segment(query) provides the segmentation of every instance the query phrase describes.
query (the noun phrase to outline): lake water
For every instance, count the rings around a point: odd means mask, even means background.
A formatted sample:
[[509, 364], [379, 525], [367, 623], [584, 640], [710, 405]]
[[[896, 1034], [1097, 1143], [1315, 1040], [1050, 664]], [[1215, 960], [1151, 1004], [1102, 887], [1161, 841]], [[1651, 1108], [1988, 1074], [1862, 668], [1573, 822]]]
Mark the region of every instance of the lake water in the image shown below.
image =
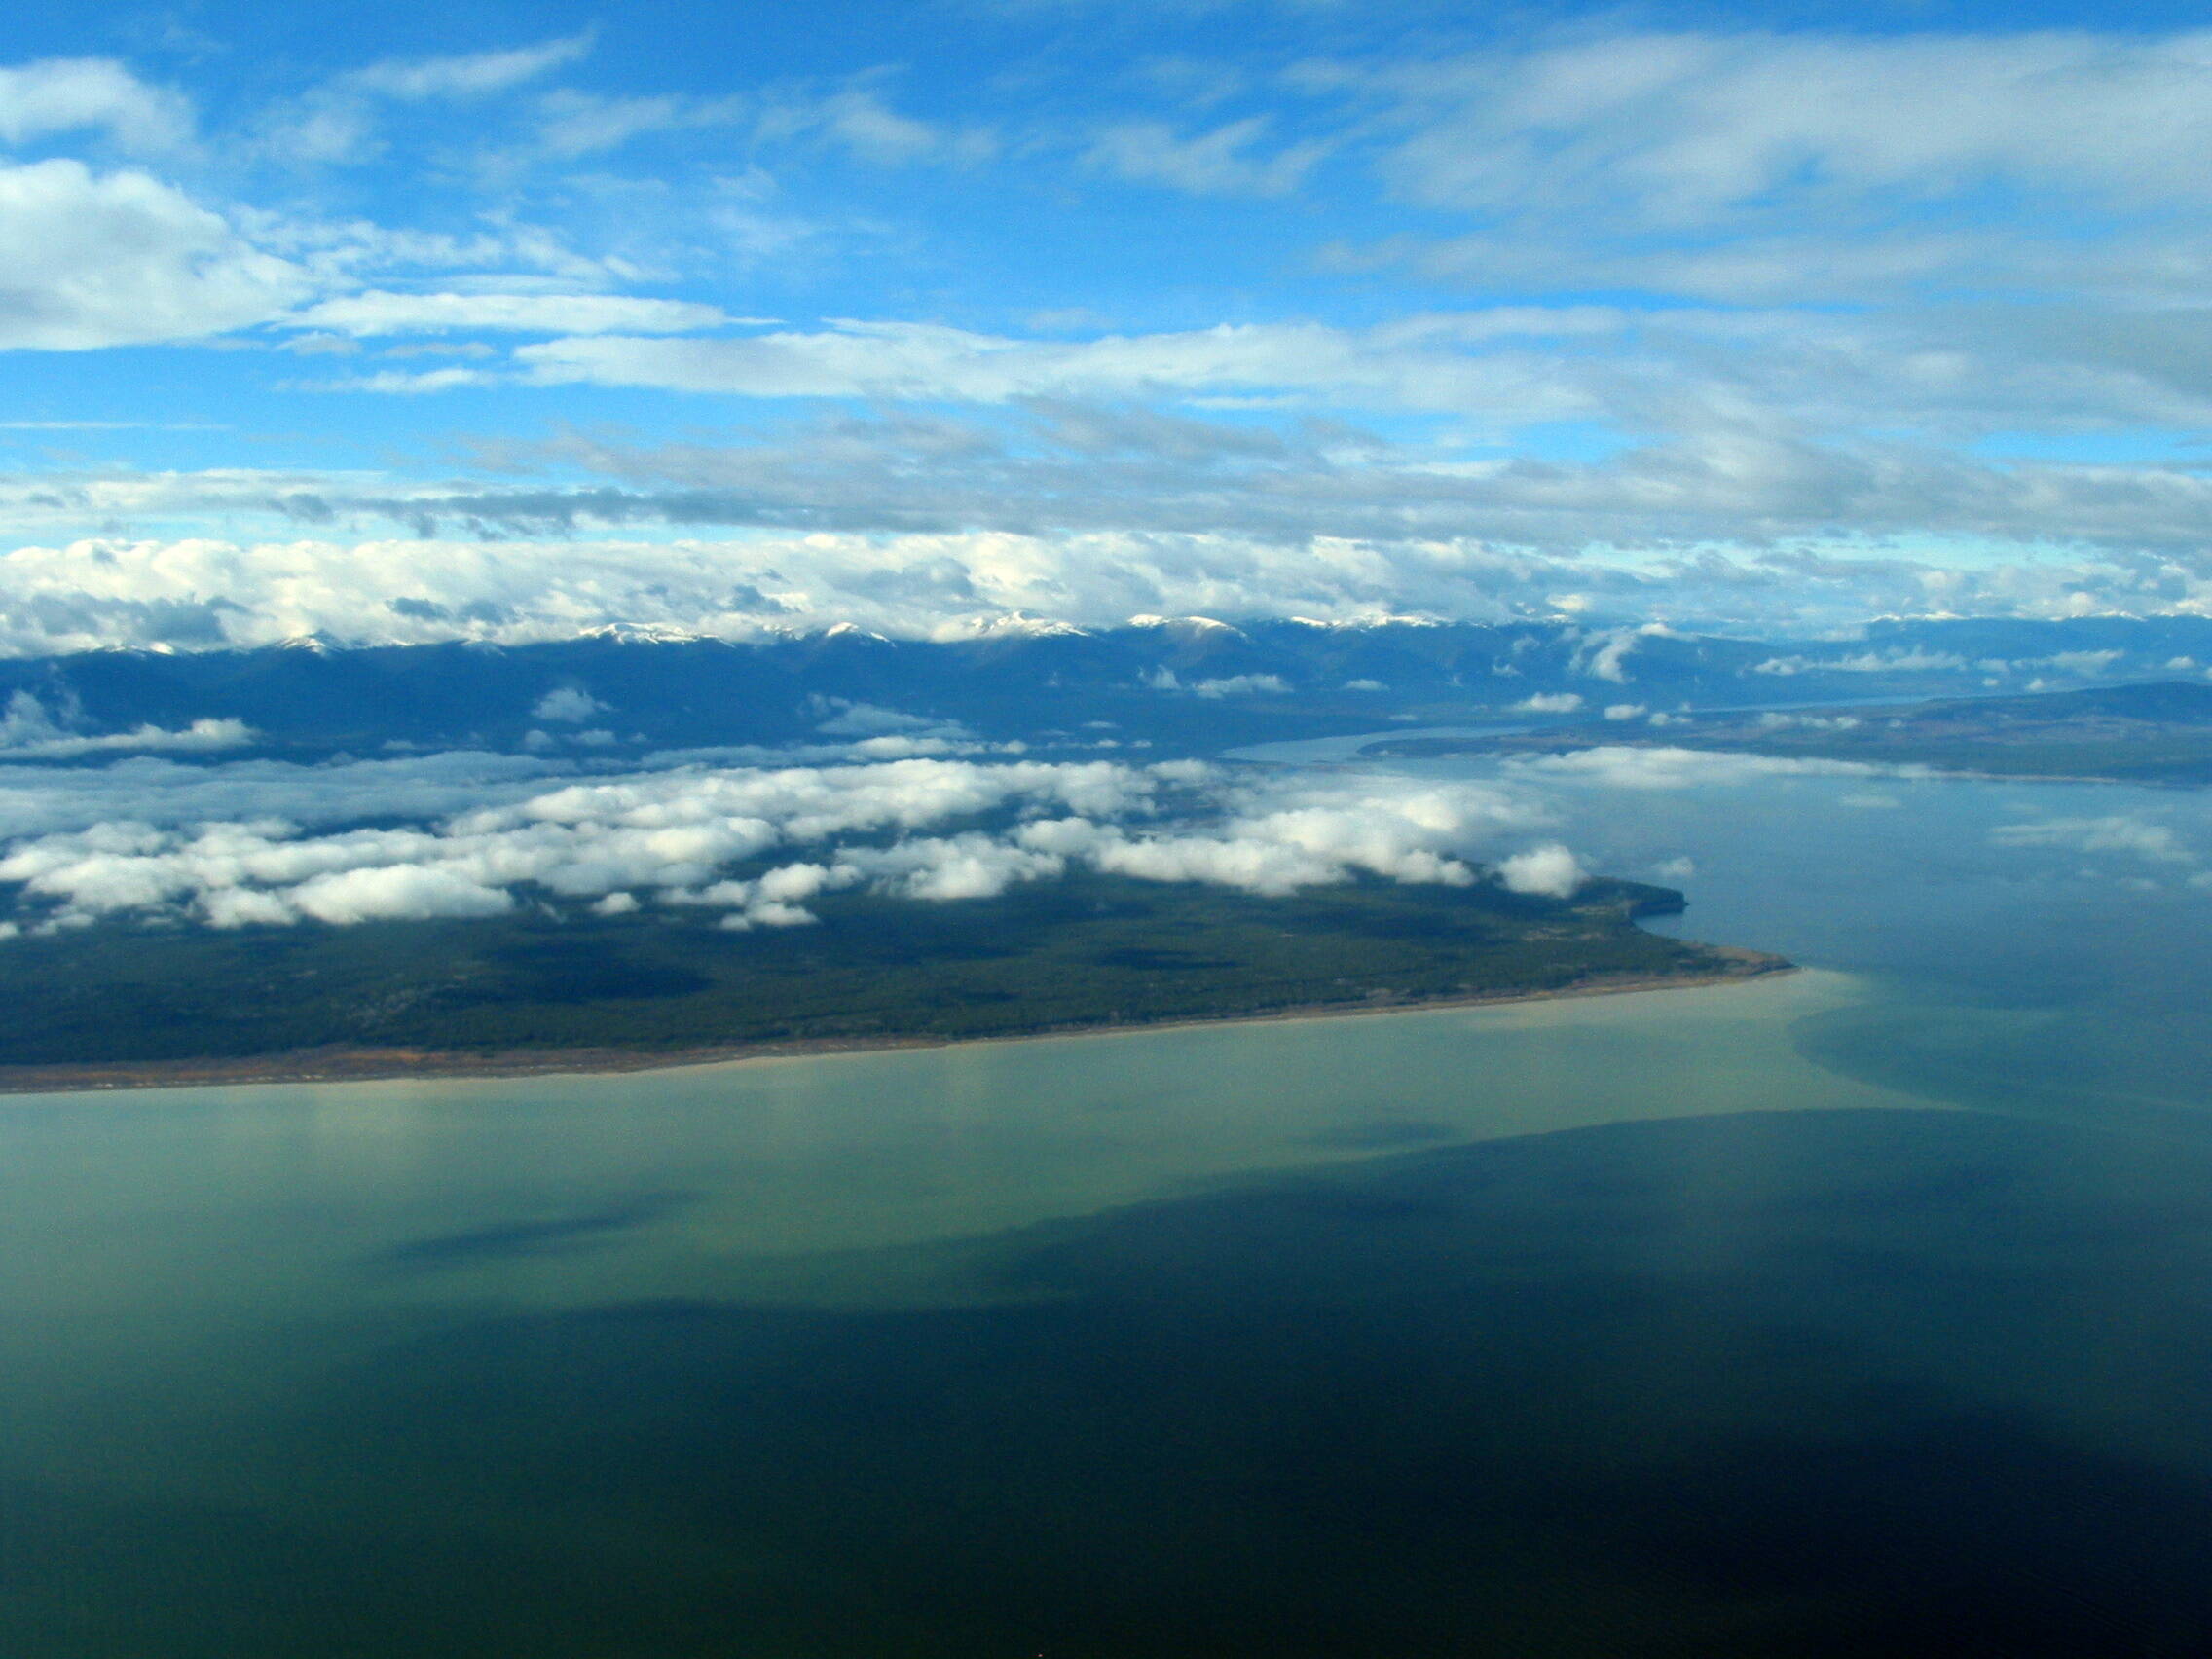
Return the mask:
[[[1690, 780], [1515, 773], [1598, 868], [1641, 876], [1688, 857], [1686, 933], [1788, 953], [1809, 971], [1736, 988], [565, 1079], [207, 1089], [0, 1099], [0, 1652], [18, 1659], [258, 1659], [277, 1655], [811, 1659], [1169, 1659], [1173, 1656], [2192, 1654], [2212, 1650], [2212, 1051], [2208, 797], [2186, 793], [1707, 770]], [[1482, 776], [1475, 761], [1399, 765], [1419, 776]]]

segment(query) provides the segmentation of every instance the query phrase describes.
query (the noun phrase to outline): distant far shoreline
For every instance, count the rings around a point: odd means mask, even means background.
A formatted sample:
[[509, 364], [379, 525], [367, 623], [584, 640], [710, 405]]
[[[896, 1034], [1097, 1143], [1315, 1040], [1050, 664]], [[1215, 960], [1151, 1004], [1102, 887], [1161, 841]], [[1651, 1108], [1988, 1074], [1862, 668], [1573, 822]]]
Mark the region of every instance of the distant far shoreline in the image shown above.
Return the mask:
[[1604, 976], [1554, 988], [1304, 1004], [1264, 1012], [1184, 1014], [1154, 1020], [1082, 1022], [969, 1037], [922, 1033], [759, 1041], [665, 1049], [590, 1048], [473, 1051], [338, 1047], [242, 1057], [0, 1066], [0, 1096], [169, 1088], [421, 1080], [512, 1079], [544, 1076], [609, 1075], [772, 1059], [1154, 1033], [1184, 1028], [1429, 1012], [1745, 983], [1795, 973], [1796, 965], [1777, 955], [1730, 946], [1708, 946], [1731, 965], [1718, 972]]

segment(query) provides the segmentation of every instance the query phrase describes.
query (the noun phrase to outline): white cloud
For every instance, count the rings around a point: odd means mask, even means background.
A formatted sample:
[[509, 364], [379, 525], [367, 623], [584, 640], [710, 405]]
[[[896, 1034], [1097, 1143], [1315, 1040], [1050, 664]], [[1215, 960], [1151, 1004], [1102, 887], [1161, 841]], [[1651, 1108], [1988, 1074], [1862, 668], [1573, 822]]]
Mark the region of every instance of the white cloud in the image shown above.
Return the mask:
[[1565, 899], [1572, 896], [1589, 878], [1575, 855], [1562, 843], [1551, 842], [1512, 855], [1498, 865], [1499, 881], [1510, 891]]
[[1198, 697], [1212, 699], [1260, 695], [1286, 695], [1293, 689], [1281, 677], [1272, 674], [1248, 674], [1206, 679], [1194, 682], [1189, 688]]
[[893, 734], [930, 732], [950, 736], [967, 736], [954, 722], [944, 722], [862, 701], [818, 695], [808, 699], [811, 711], [822, 716], [815, 728], [824, 735], [864, 739]]
[[[557, 491], [518, 452], [484, 518], [457, 499], [446, 519], [510, 535], [496, 498], [575, 523], [721, 524], [849, 533], [1064, 532], [1452, 547], [1463, 558], [1631, 550], [1681, 569], [1707, 553], [1858, 546], [1886, 567], [1851, 598], [1858, 612], [2206, 602], [2200, 539], [2212, 487], [2191, 464], [2063, 464], [1967, 447], [1979, 440], [2201, 428], [2212, 416], [2201, 297], [2212, 261], [2212, 192], [2195, 165], [2211, 53], [2206, 32], [1634, 31], [1616, 23], [1316, 68], [1151, 111], [1004, 114], [1048, 91], [990, 100], [1000, 132], [901, 103], [891, 75], [739, 89], [717, 98], [644, 91], [617, 96], [542, 84], [589, 51], [588, 34], [494, 51], [373, 64], [295, 99], [194, 149], [187, 104], [102, 57], [0, 69], [0, 139], [91, 138], [177, 156], [198, 180], [267, 178], [244, 164], [380, 161], [423, 180], [420, 223], [376, 227], [287, 200], [235, 208], [145, 173], [93, 173], [75, 161], [0, 169], [0, 344], [78, 350], [290, 322], [342, 341], [461, 329], [558, 335], [466, 366], [371, 364], [339, 387], [396, 394], [558, 386], [992, 406], [966, 426], [917, 410], [896, 439], [829, 421], [811, 443], [672, 443], [657, 455], [576, 439], [615, 482]], [[764, 324], [746, 338], [684, 337], [736, 324], [715, 306], [638, 293], [713, 277], [731, 239], [760, 232], [779, 180], [747, 157], [778, 143], [893, 163], [1007, 160], [1009, 168], [1090, 169], [1203, 193], [1268, 195], [1317, 182], [1320, 156], [1380, 156], [1395, 191], [1482, 224], [1449, 247], [1405, 240], [1378, 257], [1457, 268], [1498, 293], [1722, 293], [1730, 305], [1520, 304], [1351, 326], [1347, 313], [1066, 340], [902, 319]], [[1453, 421], [1392, 424], [1393, 440], [1266, 417], [1285, 410], [1427, 412]], [[612, 147], [643, 135], [724, 152], [699, 184], [697, 158], [617, 173]], [[1531, 424], [1592, 423], [1599, 458], [1561, 461]], [[1926, 290], [1915, 308], [1801, 306], [1839, 285], [1859, 294]], [[1635, 643], [1624, 635], [1590, 654], [1591, 676], [1626, 685]], [[916, 200], [849, 234], [896, 240], [939, 204]], [[2142, 563], [2070, 589], [2080, 544]], [[1235, 410], [1208, 433], [1142, 408], [1148, 400]], [[1886, 555], [1947, 537], [1972, 549], [1967, 569]], [[387, 107], [535, 91], [510, 111]], [[1732, 598], [1782, 612], [1796, 595], [1731, 575]], [[547, 192], [549, 157], [607, 157]], [[807, 277], [819, 307], [862, 290]], [[1313, 203], [1321, 216], [1374, 217], [1341, 198]], [[1420, 558], [1393, 556], [1394, 574], [1421, 586]], [[2025, 291], [2064, 293], [2066, 305], [2018, 305]], [[527, 200], [558, 228], [509, 216]], [[776, 236], [838, 235], [792, 220]]]
[[1993, 828], [1988, 836], [1995, 845], [2009, 847], [2061, 847], [2088, 853], [2124, 854], [2150, 863], [2178, 864], [2195, 863], [2195, 854], [2183, 843], [2169, 825], [2128, 815], [2109, 815], [2093, 817], [2057, 818]]
[[9, 747], [5, 754], [12, 758], [63, 758], [119, 751], [158, 753], [214, 753], [247, 747], [257, 740], [254, 731], [242, 721], [235, 719], [202, 719], [181, 729], [166, 729], [144, 723], [128, 731], [92, 736], [64, 736]]
[[[1721, 615], [1738, 624], [1831, 603], [1850, 618], [1936, 610], [2184, 608], [2212, 604], [2201, 545], [2212, 482], [2184, 467], [1999, 460], [1956, 447], [1998, 429], [2212, 423], [2212, 382], [2191, 369], [2195, 323], [2131, 321], [2123, 340], [2084, 319], [2036, 340], [2021, 322], [1901, 326], [1882, 318], [1664, 314], [1639, 323], [1608, 308], [1518, 308], [1423, 317], [1363, 331], [1303, 324], [1064, 342], [889, 322], [722, 338], [571, 335], [526, 345], [515, 358], [358, 370], [327, 387], [416, 395], [553, 380], [749, 395], [990, 405], [973, 412], [815, 410], [750, 438], [640, 443], [578, 428], [538, 442], [486, 441], [476, 451], [497, 483], [409, 487], [361, 510], [517, 535], [631, 527], [1005, 532], [1049, 538], [1103, 532], [1387, 548], [1402, 585], [1440, 548], [1503, 568], [1604, 549], [1594, 566], [1557, 566], [1555, 596], [1621, 614], [1608, 600], [1645, 571], [1725, 584], [1665, 613]], [[1284, 418], [1289, 407], [1446, 411], [1486, 431], [1562, 418], [1611, 420], [1635, 439], [1594, 460], [1538, 461], [1442, 439], [1383, 438]], [[1640, 635], [1608, 630], [1582, 665], [1595, 678], [1629, 684]], [[236, 489], [208, 492], [199, 520], [240, 520]], [[1235, 416], [1127, 407], [1160, 399], [1239, 408]]]
[[[296, 793], [315, 794], [321, 768], [253, 769], [238, 779], [203, 776], [161, 800], [168, 775], [140, 773], [129, 780], [142, 814], [17, 839], [0, 859], [0, 881], [18, 882], [59, 922], [117, 912], [182, 909], [224, 925], [278, 919], [277, 909], [334, 923], [430, 915], [491, 914], [514, 903], [511, 888], [527, 882], [570, 898], [595, 901], [644, 888], [677, 902], [696, 902], [728, 866], [782, 845], [921, 830], [938, 823], [1017, 808], [1115, 815], [1141, 809], [1182, 773], [1170, 767], [1148, 772], [1099, 763], [1000, 765], [910, 760], [874, 765], [646, 773], [615, 781], [573, 784], [451, 814], [423, 829], [351, 830], [312, 836], [280, 818], [212, 820], [200, 815], [227, 783], [265, 786], [281, 779]], [[954, 897], [982, 879], [973, 858], [926, 856], [887, 865], [896, 849], [861, 846], [837, 854], [892, 889], [919, 897]], [[378, 791], [376, 779], [350, 793], [355, 817]], [[766, 891], [768, 903], [790, 903], [790, 885]]]
[[22, 166], [0, 165], [0, 244], [10, 251], [0, 277], [0, 349], [82, 350], [197, 338], [266, 320], [303, 298], [310, 282], [301, 267], [254, 249], [229, 223], [170, 186], [134, 169], [97, 175], [75, 160], [55, 159]]
[[[340, 385], [393, 394], [623, 386], [772, 397], [988, 404], [965, 425], [934, 409], [832, 420], [801, 440], [645, 445], [564, 438], [590, 483], [557, 490], [561, 457], [509, 444], [497, 488], [453, 487], [442, 522], [504, 535], [730, 523], [748, 532], [1197, 537], [1136, 573], [1076, 569], [1039, 610], [1099, 621], [1104, 593], [1194, 566], [1231, 600], [1131, 594], [1130, 605], [1277, 609], [1266, 578], [1339, 587], [1345, 605], [1512, 612], [1533, 557], [1629, 551], [1669, 572], [1735, 566], [1670, 614], [1782, 615], [1802, 601], [1866, 613], [2206, 606], [2201, 535], [2212, 485], [2190, 464], [2062, 464], [1965, 447], [1992, 435], [2199, 429], [2212, 416], [2199, 341], [2212, 194], [2179, 159], [2197, 148], [2205, 34], [1627, 33], [1611, 25], [1480, 51], [1299, 71], [1272, 118], [1202, 101], [1164, 119], [1084, 116], [1006, 138], [1009, 166], [1089, 166], [1198, 191], [1269, 193], [1294, 185], [1323, 148], [1386, 157], [1396, 189], [1486, 221], [1482, 237], [1550, 263], [1519, 292], [1634, 290], [1636, 275], [1720, 260], [1791, 305], [1807, 273], [1853, 266], [1855, 283], [1914, 282], [1983, 257], [2008, 219], [2033, 228], [2067, 307], [1977, 304], [1951, 288], [1919, 309], [1506, 305], [1353, 327], [1340, 314], [1068, 339], [897, 319], [763, 324], [744, 338], [682, 338], [733, 323], [714, 306], [637, 293], [704, 276], [712, 213], [779, 189], [764, 167], [729, 166], [709, 209], [672, 173], [581, 178], [558, 207], [520, 182], [546, 159], [528, 136], [484, 136], [482, 154], [448, 153], [447, 112], [378, 105], [539, 88], [513, 120], [578, 156], [649, 131], [668, 141], [824, 143], [887, 162], [983, 156], [989, 135], [903, 107], [888, 77], [695, 96], [600, 96], [538, 84], [586, 51], [588, 37], [371, 67], [323, 88], [335, 153], [426, 168], [424, 189], [480, 194], [424, 207], [424, 224], [489, 207], [483, 232], [461, 235], [231, 207], [147, 174], [2, 168], [0, 344], [78, 349], [280, 323], [352, 340], [462, 329], [559, 335], [463, 365], [371, 362]], [[145, 151], [189, 135], [190, 110], [105, 58], [0, 70], [0, 136], [110, 135]], [[224, 522], [231, 540], [271, 533], [240, 488], [158, 531]], [[1862, 551], [1862, 572], [1791, 582], [1758, 553]], [[857, 600], [836, 614], [903, 630], [940, 625], [953, 606]], [[2079, 275], [2115, 247], [2164, 272], [2164, 298]], [[1373, 409], [1452, 416], [1390, 425], [1391, 441], [1281, 414]], [[1558, 461], [1524, 425], [1595, 422], [1599, 458]], [[132, 522], [101, 512], [87, 492], [38, 491], [73, 535]], [[1061, 540], [1033, 555], [1028, 597], [1053, 592], [1043, 567], [1113, 561], [1115, 548]], [[1557, 589], [1614, 616], [1629, 580], [1563, 569]], [[1591, 651], [1587, 673], [1626, 686], [1636, 645], [1626, 635]], [[524, 199], [571, 215], [554, 231], [506, 216]], [[1931, 84], [1972, 93], [1894, 121]], [[221, 133], [176, 165], [239, 159]], [[406, 523], [406, 488], [359, 508]], [[697, 593], [656, 608], [719, 620]], [[1895, 556], [1953, 537], [1968, 553]], [[1188, 405], [1235, 412], [1203, 430]], [[1258, 580], [1213, 579], [1238, 557]], [[2029, 192], [2017, 214], [1984, 196]]]
[[359, 391], [405, 396], [431, 394], [460, 388], [489, 387], [498, 384], [500, 377], [495, 373], [459, 367], [449, 367], [425, 372], [380, 371], [307, 388], [339, 391]]
[[1465, 859], [1497, 835], [1543, 820], [1541, 809], [1493, 788], [1470, 785], [1440, 787], [1363, 781], [1257, 790], [1236, 802], [1219, 823], [1201, 828], [1164, 828], [1139, 833], [1079, 819], [1040, 820], [1016, 831], [1019, 845], [1072, 859], [1110, 872], [1161, 881], [1208, 881], [1275, 896], [1365, 872], [1410, 883], [1466, 885], [1476, 878]]
[[592, 49], [593, 36], [588, 32], [519, 48], [381, 62], [348, 76], [346, 84], [380, 95], [404, 100], [478, 97], [509, 90], [586, 56]]
[[[1483, 232], [1419, 253], [1433, 271], [1491, 283], [1563, 281], [1587, 289], [1654, 288], [1732, 299], [1830, 297], [1962, 280], [2010, 292], [2115, 277], [2163, 286], [2203, 258], [2200, 215], [2212, 194], [2194, 161], [2202, 142], [2200, 111], [2212, 87], [2212, 35], [2079, 30], [1996, 33], [1589, 32], [1428, 61], [1308, 68], [1308, 85], [1380, 102], [1399, 133], [1382, 163], [1390, 186], [1426, 206], [1481, 215]], [[2115, 223], [2146, 224], [2164, 209], [2167, 224], [2116, 248]], [[2012, 203], [2009, 213], [1978, 210], [1991, 197]]]
[[[833, 877], [850, 870], [867, 878], [876, 889], [909, 898], [941, 902], [995, 897], [1015, 883], [1055, 877], [1063, 871], [1066, 862], [1057, 854], [1007, 842], [988, 835], [971, 833], [955, 837], [912, 839], [885, 848], [851, 848], [838, 853]], [[764, 897], [777, 901], [767, 878], [763, 878]]]
[[[47, 655], [121, 645], [188, 649], [267, 645], [313, 634], [341, 642], [409, 644], [469, 639], [509, 645], [567, 638], [608, 625], [742, 640], [848, 623], [894, 638], [971, 637], [979, 629], [1038, 627], [1040, 618], [1088, 628], [1120, 626], [1141, 613], [1299, 616], [1352, 623], [1407, 614], [1484, 622], [1556, 616], [1563, 583], [1574, 582], [1611, 610], [1728, 615], [1785, 630], [1861, 620], [1870, 608], [2034, 615], [2212, 613], [2212, 565], [2143, 559], [1980, 566], [1957, 572], [1880, 560], [1709, 557], [1644, 567], [1499, 551], [1477, 542], [1117, 532], [1063, 534], [768, 531], [731, 537], [464, 539], [438, 535], [303, 537], [290, 529], [268, 539], [91, 537], [0, 550], [0, 655]], [[249, 474], [121, 478], [82, 488], [87, 509], [105, 518], [168, 517], [201, 498], [248, 502], [269, 513], [289, 498], [330, 520], [362, 483]], [[46, 487], [22, 482], [12, 491], [27, 515], [47, 514]], [[1943, 654], [1879, 656], [1899, 673]], [[404, 494], [387, 503], [394, 518], [417, 510]], [[0, 516], [9, 511], [10, 481], [0, 476]]]
[[126, 822], [166, 829], [220, 822], [314, 829], [368, 819], [426, 821], [544, 792], [548, 781], [573, 769], [570, 763], [527, 756], [457, 752], [305, 766], [262, 758], [185, 764], [151, 754], [58, 774], [50, 767], [16, 765], [0, 751], [0, 842], [90, 832], [102, 825]]
[[1258, 116], [1230, 123], [1206, 132], [1185, 136], [1163, 121], [1131, 121], [1113, 124], [1099, 132], [1086, 157], [1091, 166], [1134, 181], [1161, 184], [1198, 195], [1280, 196], [1297, 189], [1312, 166], [1329, 152], [1328, 142], [1309, 141], [1284, 146], [1264, 157], [1250, 153], [1265, 138], [1272, 124], [1268, 117]]
[[1772, 732], [1793, 730], [1829, 731], [1846, 731], [1856, 729], [1863, 723], [1858, 717], [1848, 716], [1828, 717], [1769, 711], [1759, 715], [1754, 723], [1759, 730]]
[[891, 107], [877, 87], [863, 82], [828, 92], [788, 87], [766, 96], [754, 128], [757, 141], [774, 145], [806, 139], [832, 144], [865, 161], [889, 166], [934, 163], [971, 164], [987, 159], [998, 149], [998, 138], [990, 128], [950, 126], [918, 119]]
[[1512, 705], [1514, 709], [1521, 712], [1546, 714], [1571, 713], [1581, 709], [1585, 701], [1580, 695], [1572, 693], [1537, 693]]
[[1925, 768], [1821, 759], [1778, 757], [1724, 751], [1709, 751], [1668, 747], [1602, 746], [1561, 754], [1515, 757], [1504, 763], [1509, 773], [1597, 784], [1604, 787], [1634, 789], [1682, 789], [1714, 786], [1730, 786], [1775, 777], [1797, 776], [1868, 777], [1914, 777], [1927, 775]]
[[653, 340], [617, 335], [550, 341], [519, 347], [514, 357], [538, 383], [635, 386], [762, 397], [870, 398], [1001, 402], [1019, 398], [1293, 393], [1358, 405], [1479, 411], [1510, 409], [1520, 419], [1567, 418], [1594, 412], [1595, 405], [1556, 365], [1533, 352], [1470, 355], [1461, 347], [1518, 336], [1531, 340], [1594, 326], [1584, 312], [1509, 308], [1487, 313], [1419, 318], [1358, 333], [1315, 323], [1226, 324], [1206, 330], [1069, 342], [986, 335], [937, 324], [838, 319], [816, 333], [780, 332], [734, 339]]
[[691, 302], [595, 293], [396, 292], [374, 289], [322, 301], [282, 320], [286, 326], [332, 330], [357, 338], [467, 330], [532, 332], [571, 335], [617, 333], [669, 334], [720, 327], [732, 320], [717, 307]]
[[1577, 652], [1576, 665], [1579, 671], [1592, 677], [1617, 684], [1627, 684], [1629, 677], [1624, 664], [1642, 637], [1637, 629], [1623, 628], [1602, 632], [1585, 641]]
[[579, 723], [596, 714], [606, 711], [610, 707], [580, 687], [563, 686], [548, 691], [532, 707], [531, 718], [540, 720], [568, 723]]
[[19, 689], [13, 693], [0, 719], [0, 760], [75, 758], [93, 754], [117, 752], [172, 753], [215, 753], [251, 746], [258, 735], [240, 719], [203, 718], [181, 729], [165, 729], [146, 722], [126, 731], [91, 735], [56, 721], [33, 692]]
[[745, 107], [743, 99], [693, 100], [670, 95], [609, 97], [562, 87], [540, 97], [536, 146], [548, 155], [567, 160], [618, 148], [635, 138], [648, 134], [723, 125], [738, 120]]
[[1932, 651], [1919, 647], [1894, 647], [1887, 650], [1856, 653], [1842, 657], [1819, 658], [1801, 655], [1768, 659], [1752, 666], [1752, 672], [1783, 677], [1808, 673], [1916, 673], [1962, 670], [1967, 666], [1964, 658], [1952, 653]]
[[[543, 776], [544, 763], [448, 754], [387, 763], [303, 767], [258, 761], [184, 769], [143, 759], [67, 776], [0, 773], [0, 881], [21, 885], [23, 916], [36, 926], [75, 926], [103, 915], [155, 913], [233, 926], [498, 914], [534, 887], [613, 916], [652, 903], [722, 907], [734, 926], [803, 926], [814, 896], [858, 887], [928, 902], [982, 897], [1081, 865], [1156, 881], [1211, 881], [1270, 895], [1367, 874], [1409, 883], [1469, 885], [1483, 848], [1547, 821], [1542, 807], [1495, 785], [1438, 785], [1382, 778], [1254, 781], [1189, 760], [1152, 765], [920, 760], [779, 768], [680, 766], [577, 782]], [[1563, 866], [1542, 847], [1500, 866], [1517, 892], [1560, 889]], [[747, 877], [732, 871], [794, 847], [806, 855]], [[406, 817], [411, 828], [311, 828]], [[1001, 829], [961, 828], [996, 817]]]
[[399, 866], [357, 868], [315, 877], [288, 890], [284, 899], [305, 915], [339, 926], [370, 921], [426, 919], [440, 917], [479, 917], [501, 913], [514, 906], [510, 895], [447, 869]]
[[85, 57], [42, 60], [0, 70], [0, 141], [20, 144], [56, 133], [93, 129], [105, 129], [122, 146], [141, 153], [174, 149], [190, 136], [193, 123], [191, 107], [178, 93], [147, 86], [114, 59]]

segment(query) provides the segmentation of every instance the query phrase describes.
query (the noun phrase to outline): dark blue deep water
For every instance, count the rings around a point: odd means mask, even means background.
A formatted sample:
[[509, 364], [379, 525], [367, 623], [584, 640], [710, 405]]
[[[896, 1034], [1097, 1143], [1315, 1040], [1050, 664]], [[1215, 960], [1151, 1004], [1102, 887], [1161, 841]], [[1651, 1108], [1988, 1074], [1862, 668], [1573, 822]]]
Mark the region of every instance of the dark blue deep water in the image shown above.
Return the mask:
[[2181, 793], [1767, 775], [1653, 791], [1549, 778], [1566, 835], [1609, 870], [1692, 859], [1686, 933], [1783, 951], [1820, 972], [1745, 989], [527, 1085], [216, 1090], [0, 1102], [0, 1651], [16, 1659], [257, 1659], [277, 1655], [656, 1659], [1166, 1659], [1170, 1656], [2190, 1655], [2212, 1652], [2212, 913], [2205, 798]]

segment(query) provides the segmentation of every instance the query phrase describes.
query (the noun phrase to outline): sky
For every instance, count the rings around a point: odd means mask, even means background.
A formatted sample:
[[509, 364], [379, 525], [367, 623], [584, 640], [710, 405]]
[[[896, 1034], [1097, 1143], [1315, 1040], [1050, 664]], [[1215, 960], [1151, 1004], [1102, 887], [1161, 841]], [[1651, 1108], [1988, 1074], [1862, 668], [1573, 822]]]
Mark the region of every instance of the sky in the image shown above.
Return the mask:
[[313, 633], [343, 642], [550, 639], [615, 622], [739, 637], [841, 623], [929, 637], [1038, 620], [1098, 628], [1140, 614], [1587, 618], [1831, 636], [1896, 614], [2147, 614], [2212, 610], [2204, 436], [2212, 402], [2212, 35], [2177, 7], [2135, 8], [2125, 31], [2084, 6], [1495, 7], [1282, 0], [911, 0], [896, 5], [395, 3], [55, 8], [18, 21], [0, 77], [0, 652], [253, 645]]

